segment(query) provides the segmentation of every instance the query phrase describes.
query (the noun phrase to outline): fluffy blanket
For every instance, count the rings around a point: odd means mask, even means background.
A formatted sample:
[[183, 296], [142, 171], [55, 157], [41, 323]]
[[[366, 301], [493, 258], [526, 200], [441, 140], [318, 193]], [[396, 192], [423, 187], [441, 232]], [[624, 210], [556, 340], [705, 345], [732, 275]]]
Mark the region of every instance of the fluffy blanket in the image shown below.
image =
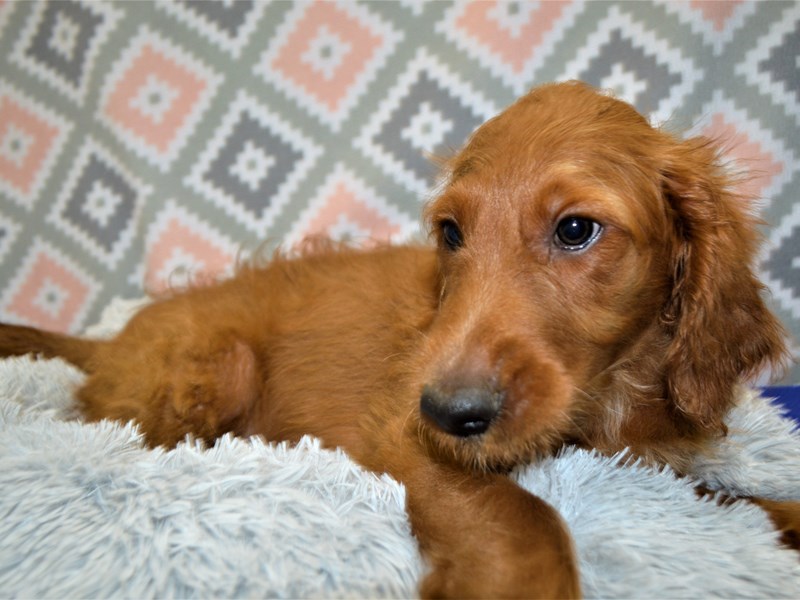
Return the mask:
[[[74, 413], [71, 394], [83, 375], [62, 361], [0, 360], [0, 595], [7, 597], [207, 598], [212, 597], [411, 597], [424, 568], [404, 513], [404, 488], [390, 478], [365, 472], [340, 452], [325, 451], [315, 439], [305, 439], [295, 447], [225, 437], [208, 450], [188, 441], [172, 451], [146, 450], [135, 425], [106, 422], [83, 424]], [[800, 564], [796, 553], [781, 548], [763, 511], [744, 502], [725, 507], [695, 497], [693, 482], [619, 458], [566, 448], [559, 456], [517, 471], [519, 483], [557, 507], [571, 528], [579, 555], [584, 593], [590, 597], [800, 597]], [[729, 418], [730, 435], [694, 466], [695, 477], [721, 489], [776, 498], [800, 498], [800, 435], [770, 402], [743, 388], [738, 393], [739, 404]], [[133, 305], [117, 303], [94, 333], [110, 332], [121, 324]]]

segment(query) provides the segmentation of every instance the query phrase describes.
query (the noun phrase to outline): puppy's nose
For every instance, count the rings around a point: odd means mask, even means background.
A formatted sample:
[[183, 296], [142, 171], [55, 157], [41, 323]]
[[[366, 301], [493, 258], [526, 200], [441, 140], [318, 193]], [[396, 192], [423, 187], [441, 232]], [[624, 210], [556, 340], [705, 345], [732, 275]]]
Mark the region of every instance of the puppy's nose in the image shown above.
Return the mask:
[[483, 434], [499, 412], [503, 402], [503, 397], [501, 393], [482, 388], [473, 387], [458, 389], [451, 393], [444, 393], [433, 386], [424, 386], [422, 393], [420, 403], [421, 412], [447, 433], [461, 437]]

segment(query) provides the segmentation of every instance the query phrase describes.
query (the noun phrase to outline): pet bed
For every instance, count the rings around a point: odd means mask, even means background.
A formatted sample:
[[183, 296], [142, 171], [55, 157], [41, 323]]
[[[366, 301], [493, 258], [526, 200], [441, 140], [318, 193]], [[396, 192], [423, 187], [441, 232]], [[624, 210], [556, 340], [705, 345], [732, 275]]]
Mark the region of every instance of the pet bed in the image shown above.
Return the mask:
[[[6, 597], [202, 598], [223, 597], [410, 597], [424, 569], [404, 514], [404, 488], [389, 477], [365, 472], [340, 452], [328, 451], [310, 437], [293, 447], [225, 437], [209, 449], [187, 441], [171, 451], [145, 449], [135, 425], [106, 422], [83, 424], [74, 412], [71, 394], [83, 374], [59, 360], [34, 360], [26, 357], [0, 360], [0, 594]], [[522, 485], [554, 505], [569, 524], [578, 551], [583, 590], [587, 597], [697, 598], [702, 597], [800, 597], [800, 562], [795, 552], [781, 548], [766, 516], [760, 509], [745, 502], [724, 506], [696, 497], [692, 481], [676, 478], [669, 469], [655, 470], [629, 460], [568, 448], [555, 457], [514, 473]], [[712, 485], [730, 491], [781, 499], [800, 497], [800, 435], [769, 401], [744, 388], [737, 391], [739, 404], [729, 417], [730, 435], [694, 464], [694, 475]], [[95, 334], [110, 333], [122, 324], [136, 304], [117, 301], [110, 306]]]

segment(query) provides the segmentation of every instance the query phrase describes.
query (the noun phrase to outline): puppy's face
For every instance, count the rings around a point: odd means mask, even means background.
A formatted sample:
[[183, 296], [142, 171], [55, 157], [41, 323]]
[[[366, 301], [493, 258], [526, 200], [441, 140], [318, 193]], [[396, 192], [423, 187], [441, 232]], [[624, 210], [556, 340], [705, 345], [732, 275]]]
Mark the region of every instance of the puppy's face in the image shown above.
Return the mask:
[[[428, 336], [421, 398], [422, 428], [429, 441], [461, 462], [484, 468], [506, 468], [539, 452], [551, 450], [567, 439], [585, 439], [594, 429], [620, 436], [637, 400], [624, 401], [623, 378], [629, 385], [631, 364], [644, 369], [637, 355], [647, 351], [658, 358], [633, 386], [664, 403], [670, 394], [669, 352], [676, 336], [676, 304], [688, 309], [675, 298], [688, 243], [687, 223], [670, 195], [667, 148], [680, 143], [653, 129], [632, 107], [575, 83], [538, 88], [480, 128], [451, 164], [450, 178], [442, 194], [428, 208], [427, 217], [438, 244], [441, 276], [440, 310]], [[751, 247], [730, 258], [748, 273]], [[733, 380], [746, 366], [737, 364], [726, 376]], [[758, 284], [747, 280], [749, 303]], [[667, 414], [681, 411], [675, 397]], [[745, 247], [753, 244], [745, 231]]]

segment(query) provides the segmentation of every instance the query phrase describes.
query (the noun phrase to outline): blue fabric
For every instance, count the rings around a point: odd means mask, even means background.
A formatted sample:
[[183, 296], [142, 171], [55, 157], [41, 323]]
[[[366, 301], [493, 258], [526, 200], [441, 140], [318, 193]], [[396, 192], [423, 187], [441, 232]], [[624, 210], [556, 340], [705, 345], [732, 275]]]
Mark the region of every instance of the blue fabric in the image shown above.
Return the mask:
[[788, 415], [800, 424], [800, 386], [775, 386], [761, 388], [765, 397], [775, 398], [778, 403], [786, 407], [788, 411]]

